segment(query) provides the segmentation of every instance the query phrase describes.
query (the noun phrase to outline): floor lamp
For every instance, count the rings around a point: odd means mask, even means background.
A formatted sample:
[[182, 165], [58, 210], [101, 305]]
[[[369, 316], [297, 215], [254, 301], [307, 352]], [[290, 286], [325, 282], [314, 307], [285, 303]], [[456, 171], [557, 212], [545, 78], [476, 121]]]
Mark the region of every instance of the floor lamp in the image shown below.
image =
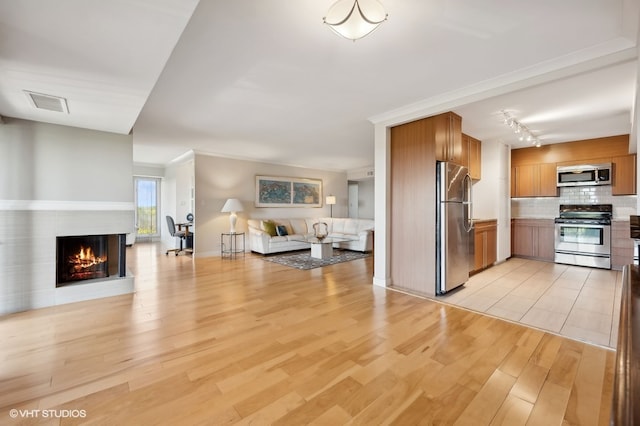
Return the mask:
[[332, 214], [332, 209], [334, 204], [335, 206], [336, 202], [336, 197], [332, 195], [330, 195], [326, 197], [326, 204], [331, 206], [331, 217], [333, 217]]

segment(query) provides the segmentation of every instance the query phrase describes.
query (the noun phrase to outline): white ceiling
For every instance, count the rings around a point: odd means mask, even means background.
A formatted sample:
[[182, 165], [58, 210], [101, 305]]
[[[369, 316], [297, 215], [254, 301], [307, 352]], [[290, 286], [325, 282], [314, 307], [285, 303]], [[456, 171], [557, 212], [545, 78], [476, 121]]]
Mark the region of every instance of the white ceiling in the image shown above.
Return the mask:
[[[322, 24], [322, 17], [334, 0], [233, 0], [19, 0], [0, 0], [0, 115], [121, 133], [133, 132], [135, 162], [165, 164], [189, 151], [323, 169], [350, 170], [373, 165], [373, 123], [394, 124], [452, 109], [463, 117], [463, 131], [484, 141], [501, 141], [518, 146], [514, 134], [500, 121], [500, 110], [508, 110], [546, 144], [631, 132], [631, 113], [636, 91], [636, 40], [639, 13], [637, 0], [545, 0], [533, 2], [454, 0], [382, 0], [390, 18], [376, 32], [354, 43], [340, 38]], [[33, 109], [22, 91], [26, 90], [68, 98], [70, 114]]]

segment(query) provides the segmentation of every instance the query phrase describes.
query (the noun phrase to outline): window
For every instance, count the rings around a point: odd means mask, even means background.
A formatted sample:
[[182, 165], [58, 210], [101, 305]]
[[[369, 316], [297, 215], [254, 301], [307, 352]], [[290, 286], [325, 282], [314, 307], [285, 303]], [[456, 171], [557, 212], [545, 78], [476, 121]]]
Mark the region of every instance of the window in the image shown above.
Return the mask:
[[137, 235], [141, 237], [156, 237], [160, 235], [159, 220], [160, 204], [160, 179], [149, 177], [134, 177], [135, 205], [136, 205], [135, 214], [135, 221], [137, 228]]

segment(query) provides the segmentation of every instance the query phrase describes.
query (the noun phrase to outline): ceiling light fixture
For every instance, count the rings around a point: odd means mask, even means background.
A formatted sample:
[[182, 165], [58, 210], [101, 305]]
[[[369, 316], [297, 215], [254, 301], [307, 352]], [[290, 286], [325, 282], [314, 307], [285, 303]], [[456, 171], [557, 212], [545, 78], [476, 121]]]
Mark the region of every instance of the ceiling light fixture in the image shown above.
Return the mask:
[[531, 132], [526, 126], [519, 122], [515, 119], [507, 112], [503, 110], [501, 112], [503, 115], [503, 122], [513, 130], [518, 136], [519, 141], [524, 141], [525, 139], [533, 145], [537, 147], [541, 147], [541, 143], [539, 139], [531, 133]]
[[339, 0], [331, 6], [323, 20], [333, 31], [343, 37], [354, 41], [367, 35], [373, 31], [383, 22], [387, 19], [388, 15], [381, 4], [376, 0]]

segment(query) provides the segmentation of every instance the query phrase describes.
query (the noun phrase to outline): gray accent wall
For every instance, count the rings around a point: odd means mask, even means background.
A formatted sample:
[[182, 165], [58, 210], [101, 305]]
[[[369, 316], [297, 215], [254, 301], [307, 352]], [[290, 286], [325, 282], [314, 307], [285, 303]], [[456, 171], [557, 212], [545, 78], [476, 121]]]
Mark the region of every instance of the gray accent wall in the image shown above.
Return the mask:
[[133, 232], [134, 224], [132, 136], [109, 133], [9, 118], [5, 118], [0, 131], [0, 314], [131, 292], [135, 289], [131, 275], [106, 282], [96, 281], [59, 288], [55, 288], [56, 258], [56, 237], [72, 235], [125, 234]]
[[132, 136], [76, 128], [30, 121], [6, 118], [4, 125], [0, 125], [0, 200], [41, 200], [133, 202], [133, 185]]

